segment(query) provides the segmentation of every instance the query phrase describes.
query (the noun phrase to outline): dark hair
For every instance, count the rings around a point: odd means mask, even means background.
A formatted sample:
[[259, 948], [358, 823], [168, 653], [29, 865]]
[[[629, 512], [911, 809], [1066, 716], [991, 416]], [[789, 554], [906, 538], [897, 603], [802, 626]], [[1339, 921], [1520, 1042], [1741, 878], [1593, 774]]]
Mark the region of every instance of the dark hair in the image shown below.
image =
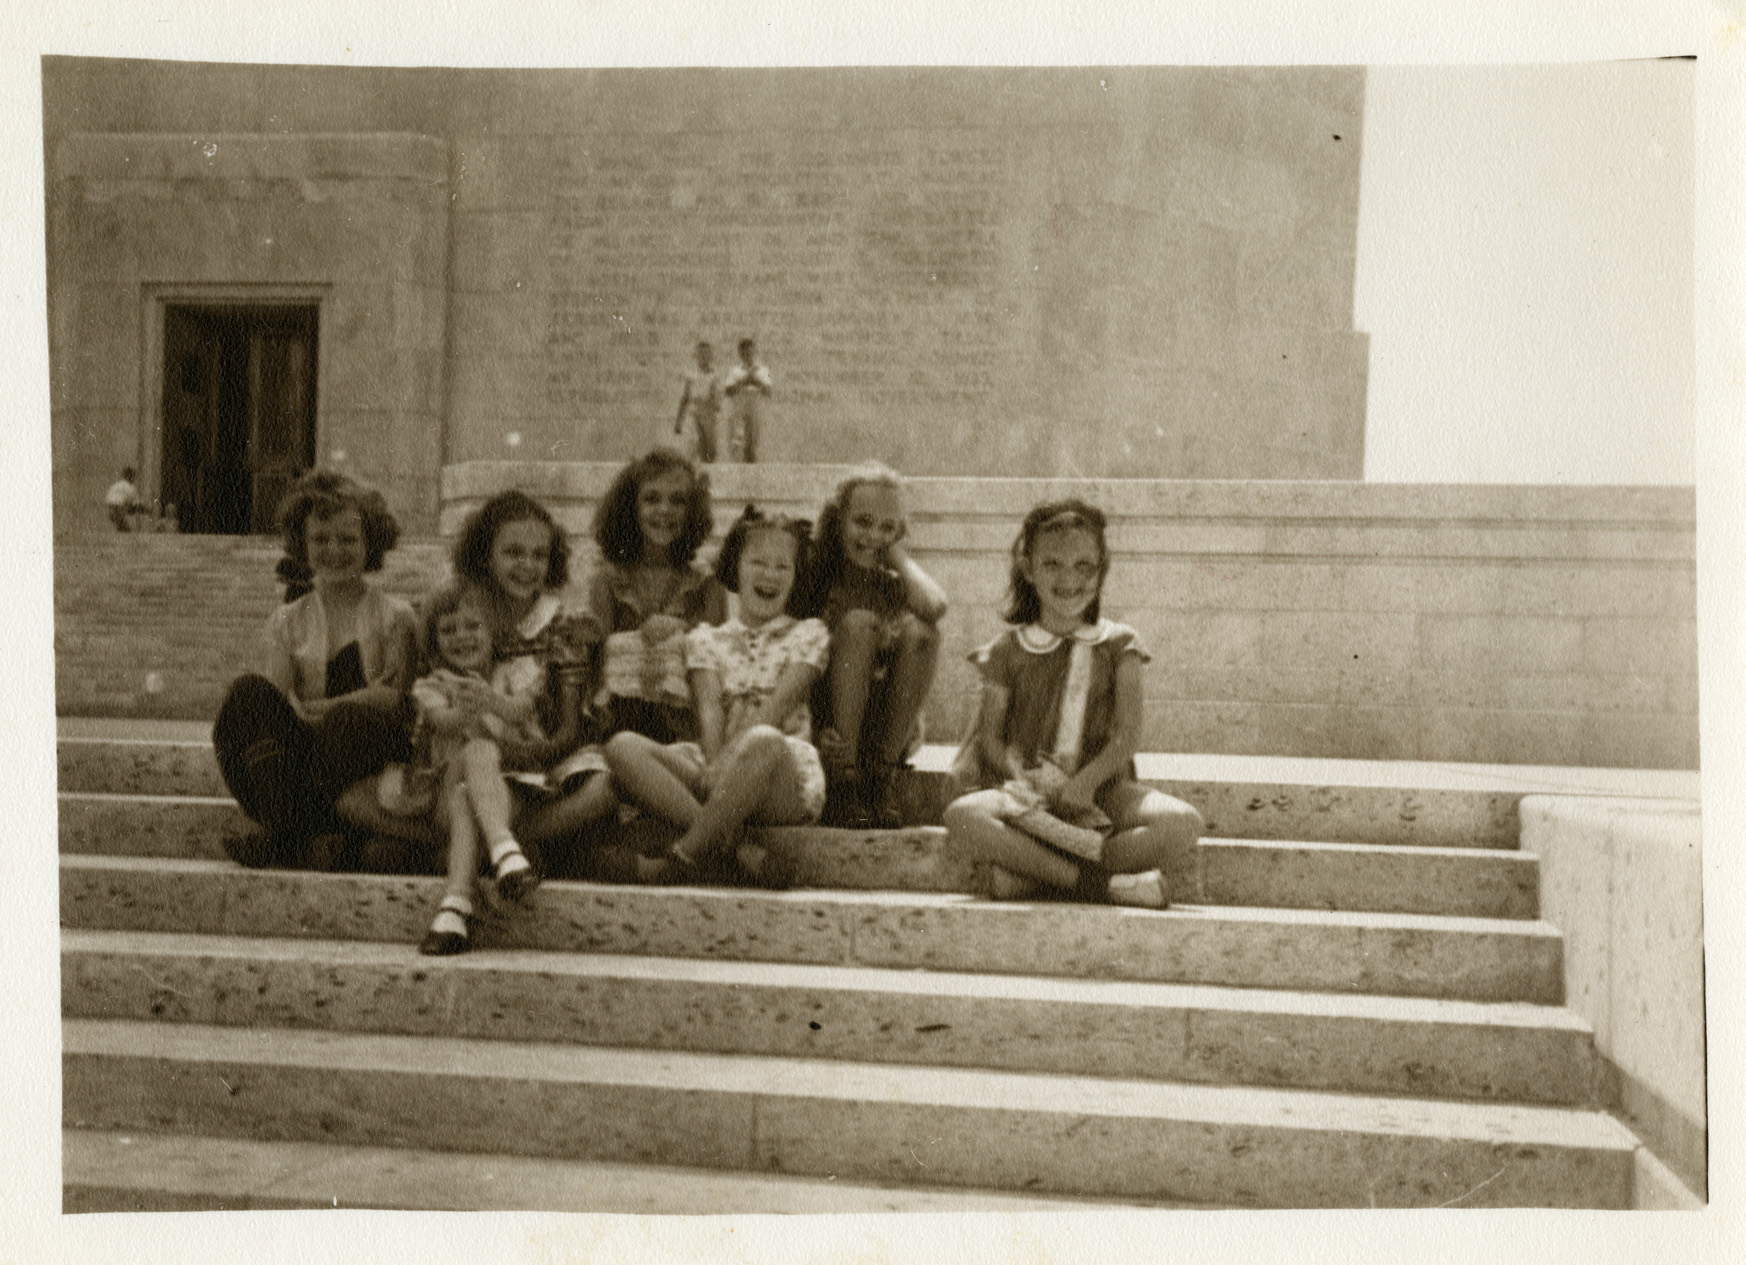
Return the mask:
[[565, 533], [547, 509], [531, 497], [517, 490], [506, 490], [495, 495], [467, 517], [453, 548], [452, 563], [456, 574], [495, 591], [497, 587], [490, 570], [491, 553], [498, 533], [508, 524], [523, 521], [536, 521], [545, 525], [551, 534], [551, 548], [543, 588], [560, 589], [567, 585], [570, 547]]
[[320, 468], [303, 475], [294, 482], [279, 503], [276, 516], [284, 545], [284, 554], [276, 568], [276, 575], [286, 584], [284, 601], [290, 602], [312, 590], [312, 572], [307, 555], [307, 522], [311, 516], [325, 520], [349, 508], [359, 512], [365, 547], [365, 572], [381, 570], [386, 553], [393, 548], [399, 537], [399, 525], [379, 491], [347, 475]]
[[1102, 586], [1109, 570], [1110, 557], [1106, 539], [1106, 518], [1100, 510], [1076, 498], [1036, 505], [1027, 515], [1011, 548], [1010, 588], [1005, 619], [1009, 624], [1022, 625], [1034, 622], [1041, 616], [1040, 599], [1036, 589], [1024, 575], [1022, 564], [1029, 560], [1038, 537], [1044, 533], [1081, 529], [1091, 534], [1096, 542], [1099, 556], [1098, 592], [1082, 616], [1087, 623], [1095, 623], [1099, 618]]
[[688, 566], [714, 527], [708, 476], [680, 452], [666, 447], [657, 447], [623, 467], [615, 477], [596, 510], [593, 522], [593, 535], [607, 561], [621, 566], [634, 564], [641, 556], [644, 541], [637, 516], [637, 503], [644, 483], [675, 471], [684, 472], [691, 481], [684, 527], [669, 548], [669, 563], [678, 570]]
[[742, 354], [749, 348], [755, 348], [756, 344], [756, 340], [751, 337], [742, 337], [737, 344], [737, 350]]
[[[857, 488], [869, 485], [889, 487], [900, 492], [903, 485], [900, 476], [888, 466], [876, 461], [868, 461], [857, 467], [837, 487], [832, 497], [822, 508], [815, 533], [808, 599], [805, 604], [808, 614], [816, 614], [828, 596], [829, 589], [839, 576], [845, 560], [842, 539], [842, 529], [851, 497]], [[901, 524], [898, 539], [902, 539], [907, 527]]]
[[443, 665], [436, 638], [437, 625], [442, 617], [453, 612], [469, 599], [481, 604], [483, 614], [488, 613], [489, 606], [477, 582], [463, 578], [451, 578], [426, 595], [419, 604], [420, 650], [425, 671]]
[[795, 580], [785, 605], [786, 613], [800, 617], [804, 615], [808, 592], [812, 589], [811, 572], [812, 546], [810, 521], [781, 515], [769, 518], [749, 503], [730, 528], [718, 554], [715, 572], [717, 580], [730, 592], [739, 592], [739, 567], [742, 553], [749, 538], [758, 531], [777, 531], [791, 536], [795, 542]]

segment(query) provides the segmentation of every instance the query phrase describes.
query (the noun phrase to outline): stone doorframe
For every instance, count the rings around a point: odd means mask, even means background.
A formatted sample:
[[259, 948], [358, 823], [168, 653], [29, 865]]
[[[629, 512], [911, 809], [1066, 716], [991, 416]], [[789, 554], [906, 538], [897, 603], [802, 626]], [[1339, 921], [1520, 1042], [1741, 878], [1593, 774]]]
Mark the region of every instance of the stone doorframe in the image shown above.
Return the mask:
[[155, 502], [161, 498], [164, 390], [164, 334], [166, 306], [183, 304], [210, 307], [315, 306], [316, 312], [315, 452], [321, 453], [326, 400], [328, 323], [324, 318], [326, 301], [333, 287], [328, 283], [247, 283], [147, 282], [142, 284], [141, 309], [141, 391], [136, 459], [137, 485], [142, 501]]

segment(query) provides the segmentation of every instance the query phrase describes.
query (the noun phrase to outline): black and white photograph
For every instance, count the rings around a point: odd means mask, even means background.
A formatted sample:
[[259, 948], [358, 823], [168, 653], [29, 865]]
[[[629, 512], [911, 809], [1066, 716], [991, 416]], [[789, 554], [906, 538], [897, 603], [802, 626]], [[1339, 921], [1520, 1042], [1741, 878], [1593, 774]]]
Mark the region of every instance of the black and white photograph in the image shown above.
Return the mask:
[[1570, 1222], [1551, 1260], [1725, 1225], [1736, 1161], [1719, 1146], [1737, 919], [1740, 479], [1742, 47], [1701, 1], [1680, 21], [1593, 30], [1570, 50], [1512, 28], [1498, 51], [1338, 25], [1236, 47], [1216, 24], [1133, 37], [1110, 14], [1051, 41], [1077, 10], [1022, 7], [1012, 50], [937, 15], [938, 45], [875, 24], [820, 31], [797, 5], [703, 8], [599, 6], [537, 22], [466, 5], [418, 33], [336, 7], [301, 32], [215, 35], [181, 11], [129, 14], [116, 36], [48, 19], [9, 84], [24, 189], [12, 320], [28, 360], [5, 464], [21, 490], [17, 697], [18, 942], [39, 962], [19, 1080], [43, 1169], [19, 1195], [33, 1232], [84, 1260], [134, 1238], [172, 1250], [431, 1260], [409, 1233], [512, 1259], [1101, 1259], [1209, 1252], [1331, 1253], [1348, 1225], [1355, 1256], [1498, 1233], [1525, 1252], [1551, 1209], [1685, 1214]]

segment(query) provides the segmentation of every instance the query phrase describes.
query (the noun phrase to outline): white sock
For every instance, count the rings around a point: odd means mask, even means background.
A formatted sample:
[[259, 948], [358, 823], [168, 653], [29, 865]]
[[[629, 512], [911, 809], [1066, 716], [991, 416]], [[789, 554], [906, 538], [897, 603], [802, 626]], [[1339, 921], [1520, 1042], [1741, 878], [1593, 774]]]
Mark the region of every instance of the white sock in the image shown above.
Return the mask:
[[430, 930], [439, 934], [450, 934], [464, 936], [468, 934], [467, 918], [471, 917], [474, 911], [471, 901], [464, 896], [448, 895], [443, 898]]
[[529, 868], [530, 864], [520, 848], [518, 841], [511, 835], [507, 834], [489, 843], [488, 854], [495, 873], [499, 876]]

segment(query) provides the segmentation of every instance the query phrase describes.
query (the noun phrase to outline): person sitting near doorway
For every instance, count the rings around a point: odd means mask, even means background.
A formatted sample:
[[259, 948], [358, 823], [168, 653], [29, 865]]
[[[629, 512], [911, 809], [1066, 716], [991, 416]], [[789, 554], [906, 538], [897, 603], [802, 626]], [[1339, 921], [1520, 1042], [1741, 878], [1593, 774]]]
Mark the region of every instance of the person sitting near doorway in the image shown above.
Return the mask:
[[104, 498], [108, 517], [116, 531], [125, 532], [135, 529], [131, 519], [142, 512], [138, 490], [135, 482], [136, 470], [130, 466], [122, 469], [120, 479], [110, 486]]
[[263, 831], [225, 839], [225, 852], [242, 865], [321, 869], [348, 868], [359, 861], [365, 832], [418, 837], [434, 845], [440, 836], [432, 823], [391, 816], [377, 802], [376, 777], [389, 763], [410, 759], [407, 695], [416, 653], [417, 623], [411, 606], [367, 581], [399, 538], [399, 528], [380, 493], [342, 474], [318, 470], [304, 475], [290, 488], [277, 513], [286, 551], [277, 572], [286, 585], [284, 603], [269, 616], [262, 671], [241, 676], [231, 685], [213, 726], [213, 745], [225, 783], [244, 811]]

